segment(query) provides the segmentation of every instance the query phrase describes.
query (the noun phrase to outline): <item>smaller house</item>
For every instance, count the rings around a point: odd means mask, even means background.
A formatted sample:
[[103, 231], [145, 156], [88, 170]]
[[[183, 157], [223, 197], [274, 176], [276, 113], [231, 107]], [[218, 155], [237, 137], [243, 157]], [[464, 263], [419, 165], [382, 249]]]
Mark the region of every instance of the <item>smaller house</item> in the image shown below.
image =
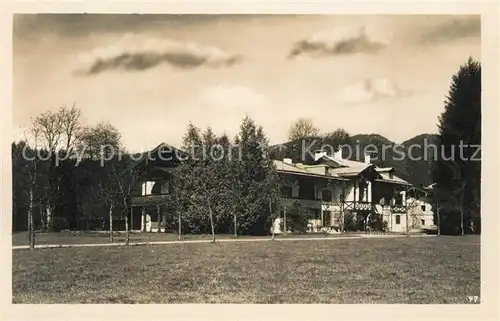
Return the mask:
[[[329, 156], [325, 151], [317, 151], [311, 164], [294, 163], [288, 158], [273, 161], [283, 181], [282, 194], [283, 203], [298, 202], [309, 222], [309, 232], [328, 231], [338, 231], [343, 230], [346, 215], [352, 216], [358, 221], [362, 221], [366, 230], [366, 223], [372, 215], [380, 215], [385, 224], [388, 231], [399, 232], [406, 231], [406, 216], [407, 206], [406, 193], [411, 184], [395, 175], [395, 169], [391, 167], [380, 168], [371, 163], [369, 155], [365, 155], [365, 161], [361, 162], [344, 159], [340, 150]], [[286, 208], [273, 225], [274, 233], [280, 233], [289, 229], [280, 222], [286, 222]]]
[[432, 205], [430, 202], [429, 197], [430, 189], [432, 189], [433, 183], [429, 186], [424, 188], [411, 187], [408, 192], [408, 199], [407, 203], [409, 220], [410, 225], [410, 229], [414, 231], [425, 231], [438, 229], [434, 221], [434, 214]]
[[165, 205], [166, 201], [171, 197], [173, 173], [174, 168], [179, 165], [181, 161], [187, 157], [187, 153], [165, 143], [161, 143], [157, 147], [150, 151], [144, 153], [138, 157], [134, 166], [135, 170], [139, 173], [140, 179], [136, 187], [132, 196], [131, 203], [132, 210], [131, 215], [131, 229], [140, 231], [151, 232], [161, 231], [167, 220], [168, 214], [168, 210]]

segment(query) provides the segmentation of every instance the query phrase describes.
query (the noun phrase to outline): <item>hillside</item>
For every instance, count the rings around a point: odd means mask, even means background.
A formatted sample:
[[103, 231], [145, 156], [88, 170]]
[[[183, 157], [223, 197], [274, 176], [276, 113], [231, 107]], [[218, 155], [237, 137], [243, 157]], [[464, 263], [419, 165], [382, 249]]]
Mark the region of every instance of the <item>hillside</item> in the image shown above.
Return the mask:
[[313, 146], [308, 150], [320, 149], [322, 145], [332, 146], [336, 148], [340, 145], [347, 145], [351, 148], [343, 148], [343, 157], [359, 161], [364, 161], [364, 151], [369, 152], [371, 156], [371, 162], [380, 167], [394, 167], [397, 175], [415, 185], [429, 185], [431, 182], [431, 176], [430, 169], [434, 154], [432, 148], [425, 149], [426, 146], [437, 143], [438, 136], [434, 134], [422, 134], [409, 139], [400, 144], [395, 143], [385, 137], [378, 134], [358, 134], [346, 139], [323, 139], [319, 137], [306, 139], [304, 143], [300, 141], [292, 141], [277, 145], [271, 146], [271, 157], [277, 159], [292, 158], [294, 162], [300, 162], [307, 163], [313, 161], [307, 154], [301, 155], [302, 147], [306, 147]]
[[[409, 139], [402, 143], [406, 151], [406, 155], [410, 156], [406, 158], [406, 164], [407, 174], [411, 182], [416, 185], [428, 185], [432, 183], [431, 172], [431, 167], [435, 156], [434, 149], [429, 147], [429, 145], [435, 145], [438, 149], [435, 151], [439, 151], [439, 137], [435, 134], [422, 134]], [[409, 150], [414, 146], [410, 153], [413, 155], [409, 155]], [[413, 161], [411, 158], [419, 158]], [[422, 148], [416, 147], [418, 146], [422, 146]]]

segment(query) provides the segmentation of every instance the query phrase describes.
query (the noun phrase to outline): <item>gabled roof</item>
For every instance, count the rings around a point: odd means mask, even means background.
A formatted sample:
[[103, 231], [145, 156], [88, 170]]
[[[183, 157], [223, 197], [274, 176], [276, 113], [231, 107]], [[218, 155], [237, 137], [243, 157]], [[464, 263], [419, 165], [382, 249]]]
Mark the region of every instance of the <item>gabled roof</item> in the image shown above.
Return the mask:
[[[340, 179], [346, 179], [358, 176], [371, 168], [375, 170], [377, 179], [376, 177], [375, 181], [404, 185], [411, 185], [411, 184], [393, 174], [395, 170], [393, 167], [387, 167], [377, 168], [374, 164], [349, 160], [345, 159], [341, 159], [324, 154], [314, 158], [316, 163], [314, 165], [292, 164], [288, 164], [279, 160], [274, 161], [276, 166], [279, 171], [305, 175], [329, 177]], [[331, 161], [335, 163], [335, 165], [331, 165]]]
[[355, 161], [333, 157], [327, 155], [323, 155], [316, 160], [319, 162], [324, 161], [331, 162], [335, 162], [340, 167], [330, 168], [330, 172], [334, 173], [337, 176], [357, 176], [370, 167], [372, 167], [375, 165], [368, 163]]
[[306, 165], [298, 163], [299, 164], [288, 164], [283, 161], [279, 160], [273, 160], [274, 165], [279, 172], [293, 173], [293, 174], [305, 176], [316, 177], [328, 178], [332, 179], [347, 180], [341, 177], [335, 173], [331, 172], [331, 170], [328, 166], [324, 165]]
[[324, 154], [317, 157], [315, 157], [315, 162], [319, 162], [323, 161], [333, 162], [337, 164], [342, 167], [361, 167], [365, 165], [367, 163], [355, 161], [333, 157], [326, 154]]
[[158, 153], [162, 151], [162, 149], [166, 149], [173, 152], [184, 156], [189, 155], [186, 152], [173, 146], [166, 143], [162, 142], [153, 149], [149, 151], [143, 152], [139, 157], [135, 156], [134, 158], [134, 162], [131, 167], [135, 167], [142, 163], [146, 162], [147, 163], [153, 155], [156, 157]]
[[398, 177], [394, 175], [391, 176], [390, 174], [386, 172], [387, 173], [382, 172], [384, 173], [379, 173], [382, 178], [380, 179], [376, 179], [376, 181], [390, 183], [410, 186], [411, 184], [401, 178]]
[[331, 169], [331, 171], [339, 176], [356, 176], [360, 174], [366, 170], [373, 165], [369, 164], [364, 164], [363, 166], [349, 167], [345, 167], [335, 168]]

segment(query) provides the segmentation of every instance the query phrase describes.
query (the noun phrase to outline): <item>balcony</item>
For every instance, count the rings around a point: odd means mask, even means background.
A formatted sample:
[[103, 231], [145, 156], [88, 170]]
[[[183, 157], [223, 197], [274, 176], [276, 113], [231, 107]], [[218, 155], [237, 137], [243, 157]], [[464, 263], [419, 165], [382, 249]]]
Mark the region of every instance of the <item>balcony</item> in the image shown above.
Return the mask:
[[347, 201], [345, 202], [344, 203], [344, 209], [348, 210], [363, 211], [372, 211], [373, 207], [372, 203], [363, 201]]
[[406, 213], [406, 209], [407, 210], [405, 205], [391, 205], [391, 209], [392, 213]]
[[166, 200], [171, 195], [169, 194], [152, 194], [154, 195], [137, 196], [133, 196], [131, 199], [131, 205], [134, 206], [148, 205], [160, 203]]
[[315, 200], [306, 199], [294, 198], [282, 198], [286, 203], [290, 204], [294, 202], [298, 202], [298, 203], [301, 207], [308, 208], [317, 209], [321, 209], [323, 208], [324, 210], [330, 207], [339, 206], [340, 204], [336, 202], [328, 201], [324, 201], [319, 199]]

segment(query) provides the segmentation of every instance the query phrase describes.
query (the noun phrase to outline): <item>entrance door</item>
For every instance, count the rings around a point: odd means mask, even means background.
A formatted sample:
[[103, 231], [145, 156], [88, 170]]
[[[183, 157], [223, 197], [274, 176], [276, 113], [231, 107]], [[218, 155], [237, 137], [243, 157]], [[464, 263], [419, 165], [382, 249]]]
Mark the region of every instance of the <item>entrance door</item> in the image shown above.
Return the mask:
[[331, 226], [331, 211], [323, 211], [323, 219], [322, 226]]

